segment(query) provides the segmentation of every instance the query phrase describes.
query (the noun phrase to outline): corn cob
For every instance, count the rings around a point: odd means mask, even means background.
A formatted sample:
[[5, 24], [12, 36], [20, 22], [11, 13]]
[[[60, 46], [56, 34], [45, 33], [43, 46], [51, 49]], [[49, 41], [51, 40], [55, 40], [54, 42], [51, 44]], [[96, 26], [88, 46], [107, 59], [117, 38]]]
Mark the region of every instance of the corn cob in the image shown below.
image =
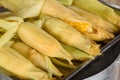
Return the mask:
[[118, 28], [109, 22], [94, 14], [84, 10], [80, 8], [78, 8], [74, 6], [66, 6], [71, 9], [80, 15], [86, 18], [88, 19], [86, 20], [88, 20], [97, 26], [101, 27], [106, 30], [112, 33], [117, 33], [118, 32]]
[[45, 0], [45, 1], [42, 8], [41, 13], [44, 14], [51, 15], [49, 16], [55, 17], [61, 19], [65, 21], [71, 25], [76, 28], [82, 33], [88, 32], [92, 32], [93, 31], [92, 26], [93, 25], [89, 22], [85, 20], [87, 19], [85, 19], [81, 16], [80, 16], [71, 10], [64, 6], [58, 2], [54, 0]]
[[[106, 32], [108, 31], [102, 30], [101, 31], [98, 29], [93, 27], [97, 27], [96, 26], [92, 24], [92, 23], [88, 21], [84, 18], [81, 16], [77, 14], [71, 10], [65, 7], [56, 1], [52, 0], [46, 0], [41, 11], [41, 13], [49, 15], [53, 17], [57, 17], [57, 18], [61, 19], [74, 27], [78, 30], [83, 34], [87, 34], [87, 35], [88, 36], [92, 39], [96, 41], [101, 41], [102, 39], [102, 41], [106, 39], [111, 39], [115, 36], [113, 34]], [[92, 33], [93, 33], [92, 35], [88, 35], [89, 34]], [[95, 37], [95, 39], [93, 36], [94, 33]], [[97, 30], [97, 33], [100, 33], [98, 34], [96, 34], [96, 33]], [[60, 15], [63, 14], [65, 15]], [[109, 35], [106, 35], [107, 34]]]
[[4, 47], [0, 49], [0, 56], [1, 54], [0, 59], [0, 66], [10, 72], [14, 75], [22, 79], [26, 79], [29, 80], [27, 79], [40, 80], [50, 80], [50, 77], [49, 79], [48, 74], [41, 70], [37, 68], [30, 62], [22, 56], [16, 51], [11, 48], [7, 47]]
[[[107, 6], [106, 6], [98, 1], [99, 0], [74, 0], [73, 2], [73, 6], [75, 6], [79, 8], [81, 8], [95, 14], [103, 18], [104, 19], [105, 19], [115, 25], [119, 27], [120, 27], [120, 16], [119, 16], [115, 13], [113, 9]], [[86, 3], [90, 3], [88, 4], [86, 6]]]
[[98, 51], [100, 51], [99, 46], [100, 45], [98, 45], [94, 42], [90, 41], [89, 39], [85, 37], [75, 29], [66, 23], [58, 19], [54, 18], [49, 18], [51, 19], [46, 19], [46, 22], [44, 24], [43, 29], [49, 33], [50, 34], [57, 38], [58, 40], [66, 44], [77, 48], [82, 50], [82, 51], [86, 52], [91, 55], [95, 55], [93, 56], [99, 55], [100, 52]]
[[[19, 52], [26, 58], [30, 60], [33, 64], [42, 69], [46, 71], [50, 71], [46, 68], [48, 67], [45, 65], [49, 63], [46, 63], [45, 58], [46, 57], [35, 50], [31, 48], [25, 44], [21, 42], [17, 42], [11, 47], [13, 48]], [[52, 74], [58, 77], [61, 77], [62, 75], [62, 74], [51, 62], [50, 65], [52, 67], [51, 70]]]
[[55, 57], [65, 59], [72, 65], [71, 61], [73, 58], [68, 52], [64, 50], [60, 44], [55, 38], [48, 34], [44, 31], [41, 29], [37, 28], [34, 24], [28, 22], [24, 22], [26, 23], [22, 23], [19, 27], [18, 30], [18, 34], [19, 36], [25, 43], [34, 48], [43, 54], [48, 56], [51, 57]]

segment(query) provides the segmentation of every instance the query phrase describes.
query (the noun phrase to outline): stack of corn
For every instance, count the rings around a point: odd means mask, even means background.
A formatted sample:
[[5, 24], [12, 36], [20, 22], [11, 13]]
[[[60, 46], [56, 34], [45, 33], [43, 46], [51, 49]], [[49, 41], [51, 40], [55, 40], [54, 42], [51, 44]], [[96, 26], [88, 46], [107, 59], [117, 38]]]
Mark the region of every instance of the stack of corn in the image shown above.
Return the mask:
[[[3, 14], [5, 13], [0, 13], [0, 26], [0, 68], [6, 71], [0, 71], [1, 72], [9, 74], [8, 76], [15, 76], [18, 78], [23, 79], [42, 80], [46, 80], [61, 79], [63, 75], [64, 76], [65, 76], [64, 71], [59, 68], [64, 68], [70, 70], [74, 69], [79, 65], [81, 65], [77, 63], [83, 63], [89, 60], [93, 59], [97, 56], [101, 55], [100, 47], [102, 46], [96, 42], [101, 42], [108, 41], [114, 38], [114, 34], [118, 34], [120, 26], [120, 25], [119, 21], [120, 17], [117, 13], [114, 12], [114, 10], [102, 4], [96, 0], [28, 0], [30, 1], [24, 0], [20, 0], [16, 1], [12, 0], [0, 0], [0, 6], [2, 6], [5, 8], [9, 9], [11, 11], [7, 11], [8, 15]], [[88, 4], [86, 6], [86, 3], [90, 3]], [[107, 12], [108, 14], [105, 13]]]

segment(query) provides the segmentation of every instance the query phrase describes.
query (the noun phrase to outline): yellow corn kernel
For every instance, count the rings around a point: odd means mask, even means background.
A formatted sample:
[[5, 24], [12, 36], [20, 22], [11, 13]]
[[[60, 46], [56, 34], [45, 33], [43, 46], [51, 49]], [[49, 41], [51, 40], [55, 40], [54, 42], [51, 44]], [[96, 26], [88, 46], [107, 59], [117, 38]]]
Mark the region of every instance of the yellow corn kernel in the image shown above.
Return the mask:
[[65, 23], [66, 22], [77, 29], [79, 31], [82, 33], [88, 32], [92, 32], [93, 31], [91, 27], [91, 23], [90, 23], [86, 21], [85, 21], [81, 20], [83, 21], [77, 20], [72, 20], [66, 21], [65, 19]]

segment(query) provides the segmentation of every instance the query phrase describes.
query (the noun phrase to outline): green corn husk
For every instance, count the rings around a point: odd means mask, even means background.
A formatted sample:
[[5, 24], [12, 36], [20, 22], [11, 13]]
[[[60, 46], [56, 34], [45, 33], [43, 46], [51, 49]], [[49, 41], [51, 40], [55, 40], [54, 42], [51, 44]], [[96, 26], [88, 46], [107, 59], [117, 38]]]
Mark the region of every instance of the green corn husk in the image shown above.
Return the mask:
[[19, 36], [23, 41], [24, 42], [30, 46], [31, 47], [32, 47], [37, 50], [41, 53], [45, 55], [50, 57], [54, 57], [61, 58], [66, 60], [72, 65], [71, 61], [73, 58], [68, 52], [64, 50], [58, 41], [53, 37], [47, 33], [43, 30], [39, 28], [35, 27], [37, 26], [33, 24], [28, 22], [24, 22], [26, 23], [22, 23], [19, 27], [18, 30], [18, 34]]
[[118, 28], [109, 22], [96, 15], [84, 10], [80, 8], [78, 8], [74, 6], [69, 6], [67, 7], [71, 9], [80, 15], [84, 17], [91, 22], [97, 26], [99, 26], [108, 31], [112, 33], [117, 33], [118, 32]]
[[0, 49], [0, 56], [1, 54], [0, 59], [0, 66], [14, 75], [22, 79], [25, 79], [30, 80], [28, 79], [37, 80], [50, 80], [50, 77], [49, 79], [48, 74], [41, 70], [37, 68], [29, 61], [22, 56], [16, 51], [11, 48], [8, 47], [4, 47]]
[[83, 51], [84, 51], [91, 55], [95, 56], [100, 54], [99, 51], [100, 51], [99, 47], [100, 46], [95, 43], [91, 41], [87, 38], [85, 37], [80, 33], [72, 27], [66, 23], [58, 19], [54, 18], [50, 18], [45, 20], [47, 21], [44, 23], [43, 29], [49, 33], [50, 34], [57, 38], [57, 39], [65, 44], [75, 47], [82, 50]]
[[63, 48], [71, 54], [75, 60], [85, 61], [90, 59], [94, 59], [94, 57], [89, 55], [86, 53], [80, 50], [70, 46], [63, 44], [62, 43]]
[[[26, 58], [30, 60], [33, 64], [42, 69], [49, 72], [58, 77], [61, 77], [63, 75], [53, 64], [49, 58], [47, 58], [48, 62], [46, 63], [46, 61], [45, 56], [41, 54], [35, 50], [31, 48], [27, 45], [21, 42], [17, 42], [11, 47], [13, 48], [19, 52]], [[48, 67], [52, 67], [49, 69], [47, 69], [47, 65], [48, 64], [50, 65]]]
[[72, 5], [73, 0], [56, 0], [58, 1], [64, 5]]
[[58, 60], [60, 59], [52, 58], [51, 57], [52, 62], [57, 65], [60, 66], [67, 68], [74, 69], [77, 67], [75, 66], [71, 66], [67, 63], [69, 62]]
[[[95, 14], [110, 22], [115, 25], [119, 27], [120, 27], [120, 16], [117, 15], [113, 9], [101, 3], [97, 0], [74, 0], [72, 5], [77, 7], [80, 8], [81, 8]], [[86, 4], [87, 3], [89, 4]]]

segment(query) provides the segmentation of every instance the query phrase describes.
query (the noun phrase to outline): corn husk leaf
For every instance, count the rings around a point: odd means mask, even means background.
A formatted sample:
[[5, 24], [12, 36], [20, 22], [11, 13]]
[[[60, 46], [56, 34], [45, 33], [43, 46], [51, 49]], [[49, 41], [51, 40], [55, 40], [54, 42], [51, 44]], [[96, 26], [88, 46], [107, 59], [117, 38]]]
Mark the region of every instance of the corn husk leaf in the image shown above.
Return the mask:
[[15, 36], [15, 32], [17, 31], [17, 27], [13, 28], [12, 28], [5, 33], [5, 34], [1, 36], [0, 41], [0, 49], [2, 47], [10, 40]]
[[9, 11], [5, 12], [0, 12], [0, 19], [2, 17], [6, 17], [12, 15], [12, 12], [7, 12]]
[[[0, 38], [0, 48], [5, 45], [10, 40], [15, 36], [15, 34], [17, 31], [19, 24], [23, 22], [23, 20], [20, 18], [19, 17], [9, 17], [4, 19], [0, 19], [0, 27], [7, 30], [8, 31], [6, 32], [1, 36], [1, 38]], [[11, 21], [13, 21], [11, 22]], [[13, 22], [13, 23], [12, 23]]]
[[77, 67], [75, 66], [70, 66], [68, 63], [68, 62], [60, 60], [55, 58], [51, 58], [52, 62], [57, 65], [60, 66], [67, 68], [74, 69]]
[[84, 61], [92, 59], [94, 59], [94, 57], [89, 55], [89, 54], [86, 53], [80, 50], [75, 48], [61, 43], [65, 50], [69, 52], [74, 58], [76, 60]]
[[30, 1], [26, 0], [16, 0], [18, 1], [14, 0], [0, 0], [1, 5], [10, 10], [15, 14], [13, 15], [17, 15], [23, 18], [28, 18], [35, 17], [39, 15], [43, 4], [44, 2], [44, 0], [28, 0]]
[[64, 5], [72, 5], [73, 0], [56, 0], [58, 1]]
[[43, 23], [45, 22], [45, 19], [40, 19], [38, 20], [33, 22], [33, 24], [34, 24], [39, 28], [41, 28]]
[[0, 27], [6, 30], [8, 30], [15, 27], [19, 26], [19, 23], [20, 25], [23, 21], [24, 22], [22, 18], [18, 17], [10, 16], [12, 17], [7, 17], [0, 19]]

